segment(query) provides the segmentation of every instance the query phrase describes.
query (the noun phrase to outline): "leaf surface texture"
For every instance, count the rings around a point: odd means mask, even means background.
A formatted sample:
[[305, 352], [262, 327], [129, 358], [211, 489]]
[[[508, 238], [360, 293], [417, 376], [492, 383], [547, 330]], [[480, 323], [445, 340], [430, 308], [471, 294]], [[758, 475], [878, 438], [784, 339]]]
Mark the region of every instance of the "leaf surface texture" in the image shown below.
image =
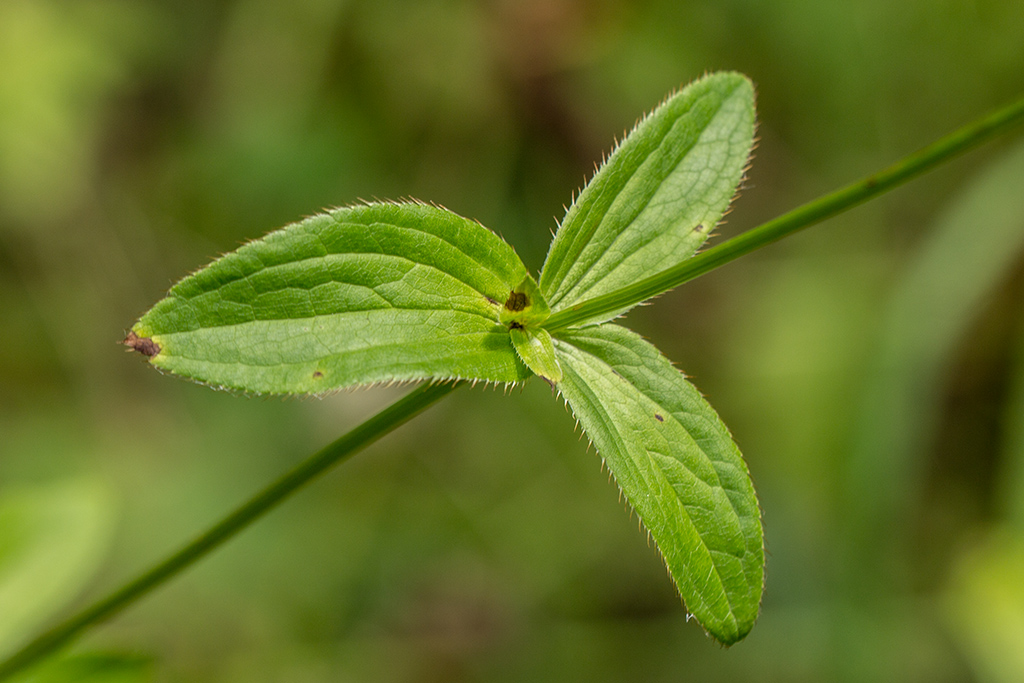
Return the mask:
[[628, 329], [610, 323], [559, 334], [555, 344], [563, 375], [559, 389], [657, 545], [688, 609], [709, 633], [728, 645], [746, 636], [757, 617], [763, 584], [764, 553], [759, 509], [748, 470], [725, 425], [701, 395], [654, 347]]
[[500, 305], [526, 276], [526, 269], [511, 247], [483, 226], [441, 208], [411, 203], [370, 205], [333, 210], [280, 229], [221, 258], [181, 282], [132, 329], [139, 337], [152, 339], [160, 349], [150, 362], [159, 368], [206, 383], [258, 393], [319, 393], [352, 385], [433, 378], [460, 378], [511, 383], [529, 376], [498, 319]]
[[[609, 157], [569, 209], [556, 234], [548, 254], [539, 283], [553, 312], [625, 287], [642, 278], [660, 272], [692, 256], [720, 220], [734, 195], [749, 160], [754, 128], [754, 96], [751, 81], [738, 73], [711, 74], [685, 87], [644, 118]], [[604, 321], [624, 312], [616, 310], [593, 322]]]

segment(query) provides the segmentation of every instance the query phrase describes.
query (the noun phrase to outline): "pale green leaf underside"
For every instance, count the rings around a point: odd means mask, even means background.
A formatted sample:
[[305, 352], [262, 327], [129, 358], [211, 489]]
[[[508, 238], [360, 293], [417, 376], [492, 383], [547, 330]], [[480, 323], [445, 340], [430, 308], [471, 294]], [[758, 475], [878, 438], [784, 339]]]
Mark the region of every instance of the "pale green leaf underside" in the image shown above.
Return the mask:
[[511, 339], [520, 357], [532, 372], [553, 384], [559, 382], [562, 378], [562, 373], [553, 346], [553, 341], [548, 331], [542, 328], [512, 328], [510, 332]]
[[384, 203], [333, 210], [280, 229], [221, 258], [179, 283], [132, 328], [137, 336], [152, 339], [160, 348], [150, 362], [159, 368], [210, 384], [261, 393], [319, 393], [352, 385], [431, 378], [458, 378], [511, 383], [531, 375], [513, 349], [507, 329], [499, 323], [499, 310], [513, 288], [525, 279], [527, 271], [511, 247], [483, 226], [440, 208], [414, 203]]
[[[738, 73], [718, 73], [701, 78], [674, 95], [643, 119], [610, 156], [570, 208], [553, 241], [540, 278], [540, 287], [554, 313], [577, 303], [612, 292], [692, 257], [719, 221], [736, 192], [750, 154], [754, 129], [754, 96], [751, 81]], [[609, 320], [622, 310], [602, 317]]]
[[725, 425], [696, 389], [655, 348], [630, 331], [611, 323], [559, 333], [554, 345], [564, 376], [558, 387], [658, 547], [689, 610], [712, 636], [729, 645], [747, 635], [757, 617], [763, 585], [764, 552], [759, 508], [746, 466]]

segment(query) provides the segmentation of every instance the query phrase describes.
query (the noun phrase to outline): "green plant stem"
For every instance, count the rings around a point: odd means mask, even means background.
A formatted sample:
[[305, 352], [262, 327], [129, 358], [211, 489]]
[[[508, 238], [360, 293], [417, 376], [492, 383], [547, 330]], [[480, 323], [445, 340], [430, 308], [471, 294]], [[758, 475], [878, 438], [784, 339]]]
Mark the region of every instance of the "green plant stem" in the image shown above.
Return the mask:
[[1005, 131], [1024, 119], [1024, 97], [1014, 103], [956, 131], [885, 169], [804, 205], [705, 251], [675, 266], [615, 292], [588, 300], [551, 315], [543, 326], [553, 332], [621, 311], [646, 300], [664, 293], [753, 251], [845, 211], [900, 185]]
[[324, 448], [307, 458], [207, 531], [137, 578], [42, 634], [0, 664], [0, 681], [36, 662], [69, 642], [85, 629], [114, 615], [167, 581], [227, 541], [308, 482], [334, 465], [346, 459], [409, 420], [460, 386], [462, 381], [420, 386]]
[[[39, 636], [0, 664], [0, 681], [7, 678], [68, 643], [85, 629], [116, 614], [211, 552], [316, 476], [390, 432], [454, 390], [460, 383], [426, 385], [418, 388], [323, 449], [315, 453], [179, 551], [114, 592]], [[665, 292], [755, 250], [862, 203], [905, 182], [1000, 133], [1024, 118], [1024, 98], [1017, 102], [959, 130], [882, 171], [807, 204], [702, 253], [676, 266], [610, 295], [594, 298], [553, 315], [545, 321], [545, 328], [552, 331], [576, 325], [603, 313], [612, 313]]]

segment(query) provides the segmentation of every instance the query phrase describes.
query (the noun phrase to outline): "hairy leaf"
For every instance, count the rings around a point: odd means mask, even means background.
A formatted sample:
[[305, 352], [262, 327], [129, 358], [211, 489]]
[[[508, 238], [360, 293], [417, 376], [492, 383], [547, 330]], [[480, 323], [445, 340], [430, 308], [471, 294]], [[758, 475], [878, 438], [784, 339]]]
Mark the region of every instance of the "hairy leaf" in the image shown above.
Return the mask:
[[[561, 391], [652, 535], [690, 611], [712, 635], [727, 645], [745, 637], [757, 617], [763, 582], [764, 558], [759, 510], [747, 469], [725, 426], [704, 399], [657, 350], [626, 329], [609, 324], [573, 329], [579, 323], [600, 323], [641, 302], [630, 287], [638, 280], [667, 270], [693, 255], [723, 215], [742, 177], [752, 142], [754, 119], [752, 84], [739, 73], [710, 74], [674, 95], [638, 124], [593, 178], [569, 210], [554, 239], [538, 284], [509, 245], [480, 225], [445, 210], [421, 204], [374, 204], [331, 211], [283, 228], [226, 255], [181, 282], [134, 326], [125, 343], [148, 357], [159, 368], [206, 383], [260, 393], [319, 393], [357, 384], [439, 378], [515, 382], [536, 373]], [[611, 293], [616, 299], [599, 313], [581, 312], [578, 303]], [[561, 313], [563, 325], [546, 325]]]
[[515, 327], [509, 331], [514, 345], [522, 360], [534, 373], [553, 384], [559, 382], [562, 378], [562, 373], [554, 349], [552, 339], [548, 331], [542, 328], [527, 328]]
[[763, 585], [764, 554], [759, 509], [746, 465], [724, 424], [695, 388], [655, 348], [630, 331], [611, 323], [560, 333], [555, 343], [564, 379], [557, 385], [658, 547], [689, 610], [712, 636], [729, 645], [747, 635], [757, 617]]
[[207, 383], [259, 393], [318, 393], [352, 385], [431, 378], [458, 378], [512, 383], [531, 375], [516, 354], [506, 327], [500, 324], [500, 309], [512, 290], [527, 278], [527, 271], [511, 247], [483, 226], [440, 208], [419, 204], [384, 204], [335, 209], [280, 229], [221, 258], [181, 282], [134, 326], [126, 343], [146, 354], [155, 367]]
[[[701, 78], [671, 97], [640, 122], [611, 155], [569, 209], [551, 246], [539, 282], [553, 313], [580, 302], [615, 291], [691, 257], [719, 221], [736, 192], [750, 155], [754, 128], [753, 87], [747, 78], [737, 73], [718, 73]], [[616, 311], [592, 322], [607, 320], [624, 311]]]

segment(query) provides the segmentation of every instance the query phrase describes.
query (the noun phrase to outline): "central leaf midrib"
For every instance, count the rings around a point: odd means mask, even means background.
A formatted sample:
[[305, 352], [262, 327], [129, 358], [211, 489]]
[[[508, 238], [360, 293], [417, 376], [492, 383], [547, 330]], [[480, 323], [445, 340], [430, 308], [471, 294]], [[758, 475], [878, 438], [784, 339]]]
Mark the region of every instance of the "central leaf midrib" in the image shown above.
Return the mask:
[[[184, 354], [176, 350], [172, 355], [174, 358], [212, 364], [222, 366], [242, 365], [250, 367], [268, 367], [295, 366], [313, 363], [349, 353], [357, 353], [372, 349], [383, 349], [407, 347], [414, 347], [422, 343], [417, 341], [407, 341], [379, 344], [370, 344], [341, 351], [327, 353], [319, 357], [293, 361], [285, 361], [261, 363], [244, 360], [218, 361], [210, 358]], [[484, 330], [452, 333], [447, 336], [454, 341], [464, 337], [484, 336], [494, 333]], [[190, 333], [174, 333], [160, 336], [161, 340], [169, 342], [177, 335], [186, 335]], [[260, 320], [246, 323], [239, 323], [239, 325], [254, 324]]]
[[193, 329], [173, 332], [158, 332], [154, 334], [154, 338], [165, 339], [170, 339], [177, 336], [186, 336], [201, 330], [213, 330], [234, 328], [249, 325], [286, 323], [291, 321], [300, 322], [306, 322], [322, 318], [337, 318], [370, 315], [392, 311], [406, 311], [413, 312], [420, 311], [432, 313], [454, 313], [480, 319], [493, 326], [490, 330], [481, 329], [480, 333], [493, 332], [494, 329], [504, 329], [496, 320], [475, 312], [451, 308], [438, 308], [424, 307], [420, 308], [406, 307], [390, 307], [384, 308], [353, 310], [333, 313], [283, 318], [265, 318], [213, 325], [201, 325]]

